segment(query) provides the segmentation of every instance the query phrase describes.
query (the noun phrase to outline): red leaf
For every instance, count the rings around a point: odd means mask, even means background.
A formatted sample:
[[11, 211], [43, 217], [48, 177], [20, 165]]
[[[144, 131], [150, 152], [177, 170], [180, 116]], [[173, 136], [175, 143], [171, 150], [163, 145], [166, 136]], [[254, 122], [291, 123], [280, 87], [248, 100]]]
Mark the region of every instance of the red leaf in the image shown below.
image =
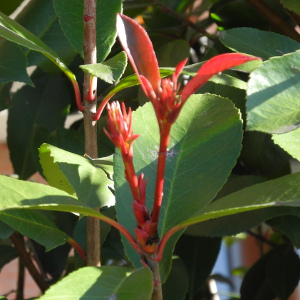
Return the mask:
[[249, 61], [254, 60], [261, 59], [259, 58], [250, 56], [238, 53], [226, 53], [228, 54], [223, 54], [216, 56], [204, 63], [197, 73], [197, 75], [191, 79], [181, 92], [181, 98], [183, 102], [187, 100], [190, 95], [191, 95], [204, 84], [212, 77], [217, 74], [235, 66], [237, 66]]
[[[143, 75], [151, 84], [155, 93], [158, 93], [160, 85], [160, 79], [159, 68], [156, 56], [153, 47], [152, 43], [148, 36], [146, 32], [140, 25], [130, 18], [121, 14], [117, 14], [117, 30], [120, 41], [133, 67], [135, 72], [138, 76]], [[144, 89], [143, 83], [140, 81], [143, 88]]]

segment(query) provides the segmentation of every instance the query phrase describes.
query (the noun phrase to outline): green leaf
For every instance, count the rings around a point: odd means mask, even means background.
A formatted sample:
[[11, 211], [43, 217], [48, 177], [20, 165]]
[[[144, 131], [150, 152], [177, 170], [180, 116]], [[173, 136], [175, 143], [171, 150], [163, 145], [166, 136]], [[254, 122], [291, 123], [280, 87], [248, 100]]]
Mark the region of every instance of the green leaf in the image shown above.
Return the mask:
[[175, 250], [175, 254], [179, 256], [182, 259], [186, 266], [189, 280], [189, 286], [188, 291], [189, 299], [193, 299], [200, 290], [207, 280], [212, 271], [219, 253], [220, 248], [221, 244], [221, 238], [216, 238], [198, 237], [188, 236], [185, 234], [180, 237], [180, 238], [176, 245]]
[[[242, 131], [242, 125], [238, 112], [230, 101], [217, 96], [207, 94], [191, 96], [183, 108], [178, 119], [172, 128], [165, 175], [164, 197], [160, 215], [159, 233], [160, 237], [167, 231], [205, 207], [215, 196], [225, 182], [231, 170], [235, 163], [241, 147]], [[159, 136], [157, 122], [150, 102], [134, 112], [133, 123], [133, 130], [135, 134], [140, 134], [134, 145], [134, 161], [136, 172], [145, 174], [145, 178], [149, 178], [147, 186], [147, 206], [151, 212], [154, 190]], [[135, 219], [131, 208], [132, 198], [130, 191], [124, 177], [123, 164], [119, 153], [115, 155], [115, 180], [117, 217], [119, 222], [125, 225], [132, 232], [136, 225]], [[137, 263], [138, 257], [127, 247], [127, 254]]]
[[243, 144], [243, 148], [241, 153], [240, 160], [243, 164], [251, 173], [263, 176], [275, 174], [281, 170], [285, 165], [289, 163], [290, 156], [271, 140], [271, 135], [265, 133], [259, 132], [245, 132], [244, 137]]
[[208, 82], [199, 89], [196, 93], [202, 94], [205, 93], [215, 94], [220, 96], [224, 98], [227, 98], [231, 100], [235, 106], [235, 107], [239, 109], [242, 116], [243, 121], [243, 123], [246, 118], [245, 109], [246, 111], [246, 91], [237, 87], [234, 87], [226, 85], [220, 84], [215, 84], [212, 79], [211, 82]]
[[181, 227], [216, 218], [259, 209], [276, 206], [282, 207], [283, 206], [300, 206], [300, 192], [298, 188], [298, 184], [300, 179], [300, 173], [284, 176], [276, 179], [245, 188], [222, 198], [217, 201], [215, 201], [209, 205], [195, 216], [183, 222], [179, 226]]
[[108, 83], [112, 84], [120, 79], [120, 78], [123, 74], [127, 65], [127, 57], [124, 51], [123, 51], [118, 54], [112, 58], [102, 63], [97, 64], [85, 65], [81, 65], [80, 68], [85, 71], [92, 75], [93, 75], [103, 80]]
[[68, 110], [69, 104], [72, 97], [71, 92], [66, 86], [68, 82], [62, 74], [56, 77], [50, 77], [47, 75], [36, 79], [33, 81], [36, 87], [24, 86], [15, 93], [12, 100], [12, 106], [9, 111], [7, 132], [8, 136], [7, 140], [14, 169], [21, 179], [25, 179], [32, 175], [36, 170], [33, 160], [33, 156], [37, 156], [37, 150], [35, 147], [34, 140], [39, 126], [44, 127], [48, 132], [54, 130], [59, 127], [63, 127]]
[[52, 50], [43, 42], [37, 37], [19, 24], [2, 13], [0, 11], [0, 35], [6, 39], [35, 51], [37, 51], [43, 54], [47, 57], [61, 69], [68, 77], [72, 81], [76, 81], [75, 75], [73, 74], [61, 60], [56, 53]]
[[41, 300], [48, 300], [57, 298], [58, 296], [66, 300], [89, 299], [93, 298], [99, 300], [107, 300], [111, 299], [126, 300], [150, 300], [153, 288], [152, 283], [152, 275], [149, 268], [144, 268], [136, 270], [130, 268], [109, 266], [104, 266], [102, 267], [88, 267], [82, 268], [72, 273], [50, 288], [44, 295], [39, 298]]
[[0, 240], [6, 239], [10, 237], [10, 235], [15, 231], [12, 228], [5, 223], [1, 221], [0, 222]]
[[47, 252], [54, 248], [60, 245], [65, 244], [69, 236], [59, 229], [51, 219], [44, 214], [38, 211], [32, 211], [23, 209], [25, 210], [8, 210], [0, 212], [0, 219], [7, 224], [17, 231], [26, 236], [32, 239], [45, 246]]
[[248, 230], [274, 217], [291, 214], [295, 212], [295, 207], [271, 207], [267, 208], [259, 209], [230, 215], [212, 219], [198, 223], [188, 227], [185, 232], [186, 234], [194, 236], [202, 236], [215, 237], [230, 236], [235, 235]]
[[[57, 17], [51, 24], [47, 30], [40, 38], [46, 44], [57, 54], [66, 65], [68, 65], [72, 62], [74, 58], [77, 53], [73, 47], [72, 47], [62, 31]], [[28, 55], [28, 66], [35, 65], [41, 67], [44, 71], [52, 74], [56, 74], [60, 72], [60, 69], [42, 54], [32, 51]]]
[[51, 185], [62, 190], [66, 191], [71, 194], [76, 193], [76, 196], [79, 200], [93, 208], [105, 206], [110, 206], [114, 204], [114, 197], [109, 188], [113, 183], [107, 176], [107, 174], [101, 168], [97, 167], [93, 164], [93, 160], [89, 160], [86, 158], [63, 150], [48, 144], [43, 144], [39, 149], [40, 157], [42, 166], [45, 173], [44, 174]]
[[[18, 257], [18, 254], [15, 247], [10, 246], [6, 245], [0, 245], [0, 270], [2, 269], [4, 265], [5, 265], [17, 257]], [[5, 298], [1, 298], [0, 296], [0, 299], [7, 299]]]
[[0, 84], [11, 81], [16, 81], [23, 82], [30, 85], [34, 85], [31, 80], [26, 71], [27, 61], [25, 55], [18, 45], [7, 41], [3, 39], [0, 43], [0, 47], [3, 51], [0, 51], [0, 73], [1, 75], [0, 80]]
[[185, 296], [188, 288], [189, 282], [187, 271], [184, 262], [178, 257], [174, 257], [172, 260], [172, 268], [170, 274], [167, 281], [162, 285], [163, 299], [166, 300], [180, 300], [184, 299]]
[[279, 299], [283, 300], [287, 300], [297, 286], [300, 278], [300, 263], [298, 255], [294, 252], [292, 247], [290, 247], [290, 251], [283, 252], [278, 252], [273, 255], [269, 260], [266, 267], [266, 274], [268, 282], [275, 293]]
[[184, 40], [176, 40], [165, 44], [157, 51], [156, 52], [156, 56], [160, 67], [176, 67], [178, 63], [179, 63], [183, 60], [189, 57], [190, 46], [188, 42]]
[[46, 185], [19, 180], [0, 175], [0, 196], [1, 194], [0, 203], [1, 201], [0, 211], [10, 209], [21, 209], [21, 208], [59, 211], [72, 212], [98, 217], [102, 215], [70, 195], [63, 191]]
[[[97, 2], [96, 15], [97, 55], [97, 61], [101, 63], [106, 58], [110, 51], [113, 44], [114, 44], [116, 36], [116, 14], [122, 10], [122, 0], [112, 0], [108, 2], [99, 0]], [[62, 29], [70, 42], [73, 46], [80, 54], [83, 58], [83, 38], [84, 34], [83, 17], [84, 6], [82, 0], [68, 0], [62, 1], [58, 0], [54, 0], [54, 6], [60, 21]]]
[[[245, 231], [258, 225], [267, 220], [277, 216], [288, 214], [295, 214], [299, 211], [293, 207], [271, 207], [231, 215], [213, 219], [195, 224], [186, 228], [185, 234], [195, 236], [208, 236], [212, 237], [221, 236], [232, 236]], [[256, 176], [231, 176], [213, 201], [216, 201], [241, 189], [267, 181], [264, 178]], [[236, 202], [239, 198], [232, 198], [232, 201]]]
[[280, 0], [280, 1], [285, 8], [296, 13], [296, 14], [300, 15], [300, 13], [299, 2], [296, 0]]
[[92, 159], [90, 160], [93, 160], [93, 164], [97, 167], [101, 168], [107, 175], [111, 180], [113, 177], [113, 155], [111, 155], [109, 156], [100, 158]]
[[[274, 33], [251, 28], [234, 28], [220, 33], [220, 41], [227, 47], [234, 51], [239, 52], [250, 54], [255, 56], [260, 57], [264, 60], [274, 56], [280, 56], [300, 49], [300, 43], [297, 42], [285, 36]], [[276, 73], [280, 73], [277, 70]]]
[[295, 52], [281, 57], [274, 57], [264, 63], [255, 71], [251, 75], [248, 83], [247, 98], [247, 112], [248, 118], [247, 129], [261, 131], [269, 133], [285, 133], [300, 127], [300, 105], [298, 99], [298, 95], [300, 86], [299, 75], [299, 67], [300, 51]]
[[235, 77], [226, 74], [222, 74], [220, 75], [216, 75], [210, 79], [210, 81], [215, 83], [229, 86], [237, 88], [242, 90], [246, 90], [247, 88], [247, 83]]
[[300, 246], [300, 237], [298, 227], [299, 229], [300, 223], [300, 214], [297, 216], [290, 215], [280, 216], [272, 219], [268, 221], [267, 222], [268, 225], [275, 228], [288, 237], [292, 242], [299, 250]]
[[292, 156], [298, 160], [300, 160], [300, 127], [296, 129], [291, 131], [283, 134], [273, 134], [272, 137], [273, 141]]
[[[36, 0], [30, 0], [20, 12], [14, 20], [24, 27], [33, 34], [38, 37], [52, 49], [64, 62], [67, 66], [72, 61], [76, 52], [65, 37], [60, 27], [60, 25], [54, 9], [52, 0], [46, 0], [42, 1]], [[37, 65], [41, 67], [46, 71], [54, 73], [56, 72], [60, 72], [59, 68], [46, 57], [40, 53], [26, 49], [22, 49], [28, 57], [28, 65]]]
[[47, 180], [47, 181], [49, 185], [59, 189], [66, 192], [71, 195], [76, 197], [76, 195], [75, 191], [73, 187], [69, 182], [68, 178], [65, 175], [60, 169], [59, 166], [54, 159], [53, 155], [51, 155], [51, 151], [47, 149], [47, 144], [42, 144], [40, 148], [38, 149], [39, 151], [40, 163], [43, 169], [43, 174]]

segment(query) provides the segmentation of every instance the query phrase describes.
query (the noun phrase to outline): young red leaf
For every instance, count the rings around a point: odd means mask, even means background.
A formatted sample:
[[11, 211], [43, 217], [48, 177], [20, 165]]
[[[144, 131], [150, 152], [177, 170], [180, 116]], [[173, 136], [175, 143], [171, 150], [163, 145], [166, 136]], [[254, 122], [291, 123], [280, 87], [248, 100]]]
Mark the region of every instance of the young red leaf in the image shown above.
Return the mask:
[[[156, 56], [153, 47], [152, 43], [148, 36], [146, 32], [140, 25], [130, 18], [121, 14], [117, 14], [117, 30], [120, 42], [128, 57], [133, 67], [135, 72], [138, 76], [142, 75], [149, 80], [156, 94], [159, 92], [160, 84], [160, 79], [159, 68]], [[143, 84], [141, 81], [141, 85], [143, 88]]]
[[235, 66], [237, 66], [249, 61], [254, 60], [261, 59], [259, 58], [246, 55], [238, 53], [225, 53], [227, 54], [222, 54], [214, 57], [209, 60], [205, 63], [203, 65], [198, 71], [196, 76], [191, 79], [181, 92], [181, 98], [184, 103], [188, 98], [191, 95], [204, 84], [212, 77], [217, 74]]

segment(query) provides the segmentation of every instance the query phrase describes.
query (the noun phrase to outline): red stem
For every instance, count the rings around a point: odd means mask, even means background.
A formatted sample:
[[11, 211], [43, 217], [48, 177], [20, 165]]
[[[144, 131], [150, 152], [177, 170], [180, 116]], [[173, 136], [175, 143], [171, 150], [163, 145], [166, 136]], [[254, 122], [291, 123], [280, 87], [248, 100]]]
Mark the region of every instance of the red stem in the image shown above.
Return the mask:
[[137, 253], [141, 255], [143, 254], [143, 252], [132, 235], [131, 235], [129, 231], [119, 223], [112, 219], [104, 216], [100, 216], [102, 217], [95, 217], [109, 224], [117, 229], [126, 237], [128, 241]]
[[100, 118], [103, 111], [105, 107], [108, 102], [115, 94], [115, 93], [111, 95], [108, 94], [106, 98], [104, 98], [97, 110], [95, 114], [92, 115], [92, 119], [95, 121], [96, 121]]
[[85, 261], [87, 260], [86, 255], [86, 254], [80, 245], [72, 238], [68, 238], [67, 242], [75, 249], [81, 258]]
[[134, 200], [135, 200], [140, 203], [140, 194], [138, 186], [138, 180], [134, 167], [132, 157], [128, 157], [128, 155], [123, 155], [122, 153], [125, 169], [126, 179], [129, 184]]
[[157, 228], [157, 224], [158, 224], [160, 208], [162, 203], [163, 194], [164, 180], [164, 176], [165, 168], [168, 146], [170, 135], [171, 124], [167, 123], [165, 123], [160, 125], [160, 146], [158, 154], [158, 161], [156, 179], [156, 183], [154, 199], [153, 207], [152, 212], [152, 223], [155, 224], [156, 230]]
[[80, 111], [84, 111], [85, 109], [85, 108], [82, 104], [80, 89], [79, 88], [78, 83], [75, 79], [75, 81], [71, 79], [72, 84], [74, 89], [76, 102], [77, 106]]
[[158, 247], [158, 251], [155, 260], [159, 262], [162, 259], [164, 248], [167, 242], [172, 235], [184, 227], [175, 226], [165, 233], [160, 242]]

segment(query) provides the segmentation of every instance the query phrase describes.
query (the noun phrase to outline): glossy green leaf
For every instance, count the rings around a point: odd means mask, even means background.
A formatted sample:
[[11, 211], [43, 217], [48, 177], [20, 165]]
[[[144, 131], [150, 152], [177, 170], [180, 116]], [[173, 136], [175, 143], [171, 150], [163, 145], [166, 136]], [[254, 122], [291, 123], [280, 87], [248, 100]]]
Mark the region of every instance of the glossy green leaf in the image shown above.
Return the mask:
[[112, 179], [113, 177], [113, 155], [111, 155], [109, 156], [95, 159], [91, 159], [93, 160], [93, 164], [97, 167], [101, 168], [107, 174], [108, 178]]
[[281, 57], [274, 57], [264, 63], [256, 70], [251, 75], [248, 83], [247, 98], [247, 113], [248, 119], [247, 126], [248, 130], [255, 130], [270, 133], [285, 133], [300, 127], [300, 115], [299, 111], [300, 105], [298, 99], [300, 84], [300, 71], [299, 67], [300, 51], [295, 52]]
[[33, 81], [36, 87], [25, 86], [18, 90], [14, 95], [11, 104], [12, 106], [9, 111], [7, 132], [8, 134], [7, 140], [14, 169], [21, 179], [25, 179], [32, 175], [36, 170], [33, 160], [33, 156], [37, 156], [37, 149], [34, 144], [34, 139], [37, 133], [38, 126], [45, 128], [48, 132], [54, 130], [59, 127], [63, 127], [68, 110], [69, 104], [72, 97], [72, 92], [66, 88], [67, 84], [63, 75], [55, 77], [43, 76], [34, 80]]
[[297, 42], [285, 36], [274, 33], [251, 28], [234, 28], [220, 33], [220, 39], [223, 44], [227, 47], [234, 51], [239, 52], [250, 54], [255, 56], [260, 57], [264, 60], [274, 56], [280, 56], [300, 49], [300, 43]]
[[[245, 231], [258, 225], [267, 220], [277, 216], [289, 214], [296, 214], [300, 210], [293, 207], [271, 207], [269, 208], [259, 209], [237, 214], [221, 217], [198, 223], [188, 227], [185, 232], [185, 234], [195, 236], [209, 236], [213, 237], [220, 236], [232, 236]], [[266, 181], [266, 179], [256, 176], [231, 176], [213, 201], [216, 201], [241, 189]], [[235, 202], [239, 199], [237, 194], [237, 198], [231, 200]]]
[[99, 300], [108, 300], [112, 299], [125, 300], [150, 300], [153, 288], [152, 283], [152, 274], [148, 267], [136, 270], [130, 268], [110, 266], [104, 266], [102, 267], [88, 267], [82, 268], [72, 273], [50, 288], [44, 295], [39, 298], [41, 300], [48, 300], [57, 298], [58, 296], [66, 300], [89, 299], [93, 298]]
[[298, 256], [293, 250], [290, 246], [291, 250], [282, 253], [278, 252], [273, 255], [268, 262], [266, 268], [266, 274], [268, 282], [275, 293], [279, 299], [283, 300], [287, 300], [297, 286], [299, 282], [300, 276], [300, 261]]
[[[73, 47], [72, 47], [62, 31], [60, 26], [59, 21], [56, 16], [56, 18], [50, 25], [46, 32], [40, 37], [42, 41], [50, 47], [61, 59], [67, 66], [72, 62], [74, 58], [77, 53]], [[44, 71], [52, 74], [56, 74], [60, 72], [59, 68], [43, 55], [32, 50], [28, 55], [28, 66], [35, 65], [41, 67]]]
[[[109, 2], [101, 0], [97, 1], [96, 15], [97, 55], [97, 59], [99, 63], [104, 61], [111, 49], [111, 48], [115, 41], [116, 35], [116, 13], [121, 12], [122, 6], [122, 0], [110, 0]], [[60, 21], [62, 29], [68, 39], [73, 46], [81, 55], [83, 58], [83, 39], [84, 33], [83, 14], [84, 3], [80, 0], [54, 0], [54, 6]]]
[[[229, 100], [216, 96], [207, 94], [191, 96], [183, 108], [178, 119], [172, 128], [165, 177], [164, 197], [160, 216], [159, 233], [161, 237], [166, 231], [175, 226], [206, 206], [215, 196], [225, 182], [239, 154], [242, 135], [242, 125], [238, 112]], [[134, 145], [134, 162], [137, 174], [143, 172], [149, 180], [147, 186], [147, 206], [151, 210], [155, 181], [157, 155], [159, 140], [157, 122], [150, 103], [134, 112], [133, 121], [133, 130], [135, 134], [140, 134]], [[118, 221], [132, 231], [136, 225], [135, 219], [131, 208], [132, 198], [130, 191], [124, 178], [123, 164], [119, 153], [115, 153], [115, 171], [116, 205]], [[139, 258], [127, 248], [130, 258], [137, 262]]]
[[300, 173], [284, 176], [276, 179], [245, 188], [222, 198], [212, 203], [198, 213], [198, 215], [183, 222], [179, 226], [185, 226], [212, 219], [235, 214], [269, 207], [300, 206], [300, 192], [298, 186], [300, 178]]
[[10, 236], [14, 231], [14, 229], [13, 229], [5, 223], [2, 221], [0, 221], [0, 240], [6, 239], [10, 237]]
[[73, 74], [61, 60], [56, 53], [52, 50], [43, 42], [37, 37], [19, 24], [2, 13], [0, 11], [0, 35], [6, 39], [35, 51], [41, 52], [43, 54], [47, 57], [54, 63], [69, 77], [71, 81], [76, 81], [75, 75]]
[[296, 129], [291, 131], [283, 134], [273, 134], [272, 137], [273, 141], [292, 156], [298, 160], [300, 160], [300, 127]]
[[189, 57], [190, 53], [190, 46], [188, 42], [184, 40], [176, 40], [165, 44], [160, 48], [156, 52], [156, 56], [160, 67], [176, 67], [178, 63], [179, 63], [183, 60]]
[[[197, 94], [202, 94], [206, 93], [215, 94], [220, 96], [224, 98], [228, 98], [229, 99], [234, 103], [235, 107], [239, 109], [242, 116], [243, 121], [243, 123], [246, 118], [245, 112], [246, 108], [246, 91], [240, 88], [241, 85], [237, 86], [235, 85], [234, 87], [229, 85], [217, 84], [214, 82], [214, 78], [218, 78], [215, 75], [211, 80], [201, 87], [197, 92]], [[223, 76], [225, 74], [223, 74], [219, 76]], [[242, 81], [244, 84], [246, 83]]]
[[47, 181], [49, 185], [59, 189], [66, 192], [71, 195], [76, 197], [76, 195], [75, 191], [73, 187], [69, 182], [68, 178], [65, 175], [60, 169], [59, 166], [54, 159], [53, 155], [51, 155], [51, 151], [47, 149], [47, 144], [42, 144], [40, 148], [38, 149], [39, 151], [40, 163], [43, 169], [43, 174], [47, 180]]
[[98, 218], [105, 217], [100, 213], [83, 203], [76, 198], [61, 190], [46, 185], [30, 182], [15, 179], [0, 175], [0, 211], [5, 211], [9, 209], [31, 209], [48, 210], [69, 212], [92, 216]]
[[[14, 247], [7, 245], [0, 245], [0, 270], [8, 263], [14, 259], [18, 257], [18, 253], [16, 249]], [[1, 296], [0, 298], [1, 300]]]
[[114, 196], [109, 189], [114, 183], [108, 178], [106, 173], [101, 168], [97, 167], [93, 164], [93, 160], [89, 160], [82, 156], [77, 155], [48, 144], [43, 144], [39, 149], [40, 157], [40, 161], [44, 170], [44, 174], [51, 185], [62, 190], [66, 191], [71, 194], [75, 192], [78, 199], [93, 208], [105, 206], [110, 206], [114, 204]]
[[189, 282], [188, 276], [185, 264], [184, 263], [179, 257], [173, 257], [172, 262], [172, 268], [169, 276], [167, 281], [162, 285], [163, 299], [166, 300], [183, 300], [186, 294], [188, 288]]
[[285, 165], [289, 163], [290, 156], [281, 148], [272, 141], [271, 135], [265, 133], [259, 132], [251, 131], [249, 132], [245, 132], [244, 137], [243, 144], [243, 148], [241, 153], [240, 160], [243, 164], [251, 173], [263, 176], [273, 175], [280, 171]]
[[[74, 49], [70, 44], [64, 35], [60, 27], [59, 21], [54, 9], [52, 0], [46, 0], [42, 1], [36, 0], [30, 0], [20, 12], [14, 20], [24, 27], [33, 34], [38, 37], [61, 58], [63, 62], [67, 65], [72, 61], [76, 53]], [[46, 71], [51, 73], [60, 72], [59, 68], [46, 57], [40, 53], [27, 49], [23, 49], [28, 58], [28, 65], [37, 65], [41, 67]]]
[[23, 82], [27, 84], [32, 85], [33, 84], [31, 80], [26, 71], [27, 61], [25, 55], [18, 45], [15, 44], [6, 40], [2, 40], [0, 43], [0, 47], [3, 51], [0, 51], [0, 84], [11, 81], [16, 81]]
[[[31, 0], [26, 3], [25, 7], [19, 12], [14, 20], [29, 31], [34, 35], [41, 39], [43, 38], [44, 34], [46, 34], [49, 29], [51, 25], [57, 18], [56, 14], [54, 9], [52, 0], [45, 0], [42, 2], [38, 0]], [[21, 49], [27, 54], [31, 52], [31, 50], [27, 48]], [[37, 23], [40, 26], [36, 26]]]
[[67, 234], [62, 231], [55, 225], [54, 221], [49, 218], [44, 214], [38, 211], [35, 211], [23, 209], [24, 210], [7, 210], [0, 212], [0, 219], [7, 224], [17, 231], [26, 236], [36, 241], [45, 247], [47, 251], [65, 243], [69, 237]]
[[296, 14], [300, 15], [300, 13], [299, 2], [296, 0], [280, 0], [280, 1], [284, 7], [291, 11], [295, 12]]
[[194, 224], [186, 229], [185, 233], [194, 236], [204, 236], [213, 237], [230, 236], [235, 235], [248, 230], [274, 217], [291, 214], [295, 212], [295, 207], [269, 207], [271, 208], [266, 208], [249, 211], [241, 213], [234, 214], [217, 218]]
[[219, 253], [220, 248], [221, 244], [221, 238], [213, 238], [189, 236], [185, 234], [180, 237], [180, 238], [176, 245], [175, 250], [175, 254], [179, 256], [183, 261], [185, 263], [188, 275], [189, 281], [188, 293], [189, 299], [193, 299], [203, 286], [211, 273], [214, 266]]
[[92, 75], [93, 75], [103, 80], [108, 83], [112, 84], [120, 79], [120, 78], [123, 74], [127, 65], [127, 58], [126, 54], [123, 51], [118, 54], [112, 58], [102, 63], [97, 64], [85, 65], [81, 65], [80, 68], [85, 71]]

